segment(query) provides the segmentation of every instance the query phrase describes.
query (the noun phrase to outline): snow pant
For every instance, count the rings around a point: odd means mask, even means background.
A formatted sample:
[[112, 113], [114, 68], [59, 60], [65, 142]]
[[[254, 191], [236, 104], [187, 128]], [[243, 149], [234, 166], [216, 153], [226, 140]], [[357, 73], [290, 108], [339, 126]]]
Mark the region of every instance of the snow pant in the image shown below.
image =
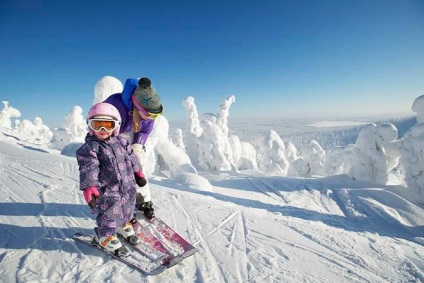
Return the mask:
[[[152, 201], [151, 200], [151, 194], [148, 180], [146, 174], [146, 172], [142, 171], [144, 172], [147, 183], [144, 187], [139, 187], [137, 188], [137, 192], [141, 194], [143, 198], [144, 202]], [[143, 149], [142, 150], [142, 145], [137, 144], [133, 144], [132, 147], [133, 151], [137, 158], [142, 168], [145, 161], [144, 159], [143, 161], [143, 153], [145, 153]], [[132, 132], [128, 132], [124, 133], [121, 133], [120, 136], [125, 138], [130, 142], [128, 143], [132, 143], [134, 135], [134, 133]]]
[[101, 237], [116, 235], [117, 229], [122, 227], [126, 225], [131, 219], [133, 217], [135, 204], [136, 194], [136, 188], [132, 188], [122, 193], [118, 193], [114, 195], [110, 196], [102, 196], [95, 205], [98, 210], [98, 214], [96, 220], [98, 228], [98, 236]]

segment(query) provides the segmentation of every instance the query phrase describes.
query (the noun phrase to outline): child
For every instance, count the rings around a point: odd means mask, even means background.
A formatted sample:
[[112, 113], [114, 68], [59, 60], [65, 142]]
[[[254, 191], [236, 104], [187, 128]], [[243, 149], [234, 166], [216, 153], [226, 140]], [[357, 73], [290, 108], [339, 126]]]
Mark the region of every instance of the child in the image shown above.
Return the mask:
[[138, 161], [126, 139], [118, 136], [121, 120], [119, 112], [113, 105], [106, 103], [99, 103], [92, 106], [88, 114], [88, 133], [83, 144], [76, 152], [80, 173], [80, 188], [83, 192], [86, 201], [92, 209], [92, 213], [97, 213], [94, 241], [98, 241], [102, 247], [120, 256], [129, 256], [129, 251], [122, 244], [117, 236], [117, 233], [129, 240], [131, 244], [136, 244], [140, 241], [135, 234], [130, 221], [133, 216], [136, 196], [136, 185], [144, 186], [146, 182]]

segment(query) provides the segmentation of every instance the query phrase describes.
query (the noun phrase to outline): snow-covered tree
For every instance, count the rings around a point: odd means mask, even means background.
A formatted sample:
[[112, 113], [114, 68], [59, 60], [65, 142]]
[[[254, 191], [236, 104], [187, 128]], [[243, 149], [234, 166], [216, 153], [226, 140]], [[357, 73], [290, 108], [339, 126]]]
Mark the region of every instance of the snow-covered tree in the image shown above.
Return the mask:
[[400, 162], [404, 170], [405, 177], [405, 181], [409, 188], [414, 189], [417, 193], [417, 201], [424, 204], [424, 94], [415, 99], [412, 106], [412, 110], [417, 114], [417, 123], [407, 132], [405, 134], [403, 140], [403, 147], [401, 147], [401, 153]]
[[265, 135], [257, 141], [257, 156], [259, 168], [260, 170], [270, 176], [286, 176], [289, 168], [289, 163], [286, 158], [284, 153], [285, 149], [285, 145], [283, 141], [275, 131], [271, 130]]
[[385, 123], [377, 126], [377, 133], [379, 137], [380, 145], [384, 148], [385, 154], [387, 160], [389, 172], [399, 164], [400, 154], [400, 149], [402, 145], [402, 141], [397, 139], [398, 137], [398, 130], [393, 124], [389, 123]]
[[197, 170], [192, 165], [190, 159], [184, 150], [176, 146], [168, 136], [169, 130], [169, 124], [165, 116], [161, 116], [155, 120], [155, 126], [146, 143], [145, 151], [141, 153], [136, 153], [142, 155], [140, 159], [143, 164], [143, 170], [149, 177], [155, 170], [163, 171], [167, 171], [170, 177], [172, 177], [181, 173], [192, 173], [197, 174]]
[[257, 154], [255, 149], [253, 145], [249, 143], [240, 141], [239, 137], [235, 135], [230, 135], [228, 139], [232, 150], [233, 156], [234, 161], [237, 169], [240, 170], [246, 170], [248, 169], [259, 170], [256, 158]]
[[327, 153], [324, 161], [324, 165], [325, 171], [327, 176], [343, 174], [348, 174], [351, 164], [352, 152], [355, 146], [352, 144], [345, 146], [337, 146], [333, 148]]
[[228, 171], [232, 169], [231, 163], [227, 158], [224, 152], [225, 148], [225, 141], [220, 127], [217, 125], [215, 116], [210, 115], [201, 122], [201, 126], [203, 130], [202, 135], [198, 139], [198, 148], [199, 152], [198, 157], [198, 162], [199, 166], [207, 170], [218, 171]]
[[3, 109], [0, 112], [0, 127], [10, 128], [11, 130], [12, 126], [11, 118], [17, 118], [21, 116], [21, 115], [20, 111], [12, 107], [9, 107], [7, 101], [2, 101], [3, 105]]
[[187, 125], [185, 134], [184, 139], [186, 147], [186, 151], [188, 155], [192, 161], [195, 167], [199, 167], [198, 161], [199, 151], [198, 139], [201, 135], [203, 133], [203, 129], [201, 127], [196, 105], [193, 97], [188, 96], [182, 103], [186, 110]]
[[289, 176], [307, 176], [309, 171], [309, 166], [307, 162], [305, 160], [300, 154], [295, 145], [291, 142], [285, 142], [285, 150], [284, 152], [287, 160], [289, 164], [289, 166], [287, 174]]
[[123, 83], [116, 78], [111, 76], [103, 76], [96, 84], [94, 90], [94, 94], [93, 105], [102, 102], [111, 95], [117, 93], [121, 93], [123, 90]]
[[234, 161], [232, 149], [229, 142], [229, 130], [228, 123], [229, 111], [232, 104], [235, 103], [235, 96], [230, 96], [225, 99], [221, 104], [217, 115], [216, 123], [220, 128], [222, 132], [223, 142], [223, 151], [228, 161], [234, 166]]
[[175, 132], [175, 137], [174, 142], [176, 146], [184, 151], [185, 151], [185, 146], [184, 142], [182, 129], [178, 128]]
[[35, 117], [34, 122], [34, 123], [28, 120], [24, 119], [18, 126], [18, 131], [24, 135], [25, 137], [25, 141], [38, 144], [47, 144], [51, 141], [53, 134], [53, 132], [47, 127], [49, 126], [44, 125], [41, 118], [39, 117]]
[[323, 165], [325, 158], [326, 154], [325, 152], [316, 140], [312, 140], [302, 146], [301, 152], [301, 156], [303, 157], [307, 164], [306, 166], [308, 167], [307, 173], [309, 176], [316, 175], [321, 176], [325, 175], [324, 165]]
[[69, 136], [69, 142], [84, 142], [85, 137], [87, 133], [87, 123], [85, 117], [84, 117], [82, 108], [79, 106], [74, 106], [72, 110], [68, 112], [65, 118], [65, 120], [63, 124], [63, 127], [67, 132]]
[[392, 143], [395, 143], [397, 136], [397, 130], [395, 126], [391, 124], [383, 124], [379, 126], [373, 123], [368, 125], [360, 131], [354, 148], [352, 152], [352, 165], [349, 174], [353, 179], [375, 182], [381, 184], [387, 184], [389, 177], [389, 172], [392, 168], [389, 167], [389, 159], [393, 165], [392, 159], [396, 159], [396, 156], [389, 156], [386, 152], [385, 147], [393, 147]]
[[237, 168], [234, 161], [232, 149], [229, 139], [228, 130], [228, 119], [230, 107], [235, 100], [235, 96], [230, 96], [224, 100], [221, 104], [217, 115], [209, 113], [205, 114], [203, 119], [199, 122], [197, 108], [192, 97], [188, 97], [182, 102], [186, 109], [187, 119], [187, 125], [186, 144], [188, 149], [187, 153], [196, 166], [209, 170], [236, 170]]

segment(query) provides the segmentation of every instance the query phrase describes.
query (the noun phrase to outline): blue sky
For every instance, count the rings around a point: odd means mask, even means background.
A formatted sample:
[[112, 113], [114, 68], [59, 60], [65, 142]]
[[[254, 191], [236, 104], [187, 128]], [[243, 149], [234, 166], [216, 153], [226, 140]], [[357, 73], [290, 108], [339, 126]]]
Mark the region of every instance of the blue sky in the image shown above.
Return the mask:
[[194, 97], [200, 114], [217, 111], [220, 103], [228, 96], [235, 95], [237, 100], [231, 109], [230, 118], [319, 118], [377, 115], [384, 113], [408, 113], [414, 99], [424, 93], [424, 1], [314, 0], [240, 1], [77, 1], [6, 0], [0, 2], [0, 98], [21, 111], [22, 118], [32, 120], [39, 115], [49, 127], [61, 126], [65, 116], [76, 104], [86, 112], [92, 103], [95, 83], [105, 75], [113, 76], [124, 82], [127, 77], [149, 77], [160, 94], [169, 121], [185, 120], [185, 114], [181, 101], [189, 95]]

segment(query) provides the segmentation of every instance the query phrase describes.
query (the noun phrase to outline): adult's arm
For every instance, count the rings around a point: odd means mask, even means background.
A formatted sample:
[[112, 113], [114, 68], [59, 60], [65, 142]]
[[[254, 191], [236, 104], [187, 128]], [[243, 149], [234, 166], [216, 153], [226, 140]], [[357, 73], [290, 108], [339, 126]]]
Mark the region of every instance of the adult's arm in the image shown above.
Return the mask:
[[154, 126], [154, 120], [140, 120], [140, 130], [137, 134], [136, 132], [133, 139], [133, 144], [140, 144], [144, 145], [145, 144], [148, 137], [152, 131]]

